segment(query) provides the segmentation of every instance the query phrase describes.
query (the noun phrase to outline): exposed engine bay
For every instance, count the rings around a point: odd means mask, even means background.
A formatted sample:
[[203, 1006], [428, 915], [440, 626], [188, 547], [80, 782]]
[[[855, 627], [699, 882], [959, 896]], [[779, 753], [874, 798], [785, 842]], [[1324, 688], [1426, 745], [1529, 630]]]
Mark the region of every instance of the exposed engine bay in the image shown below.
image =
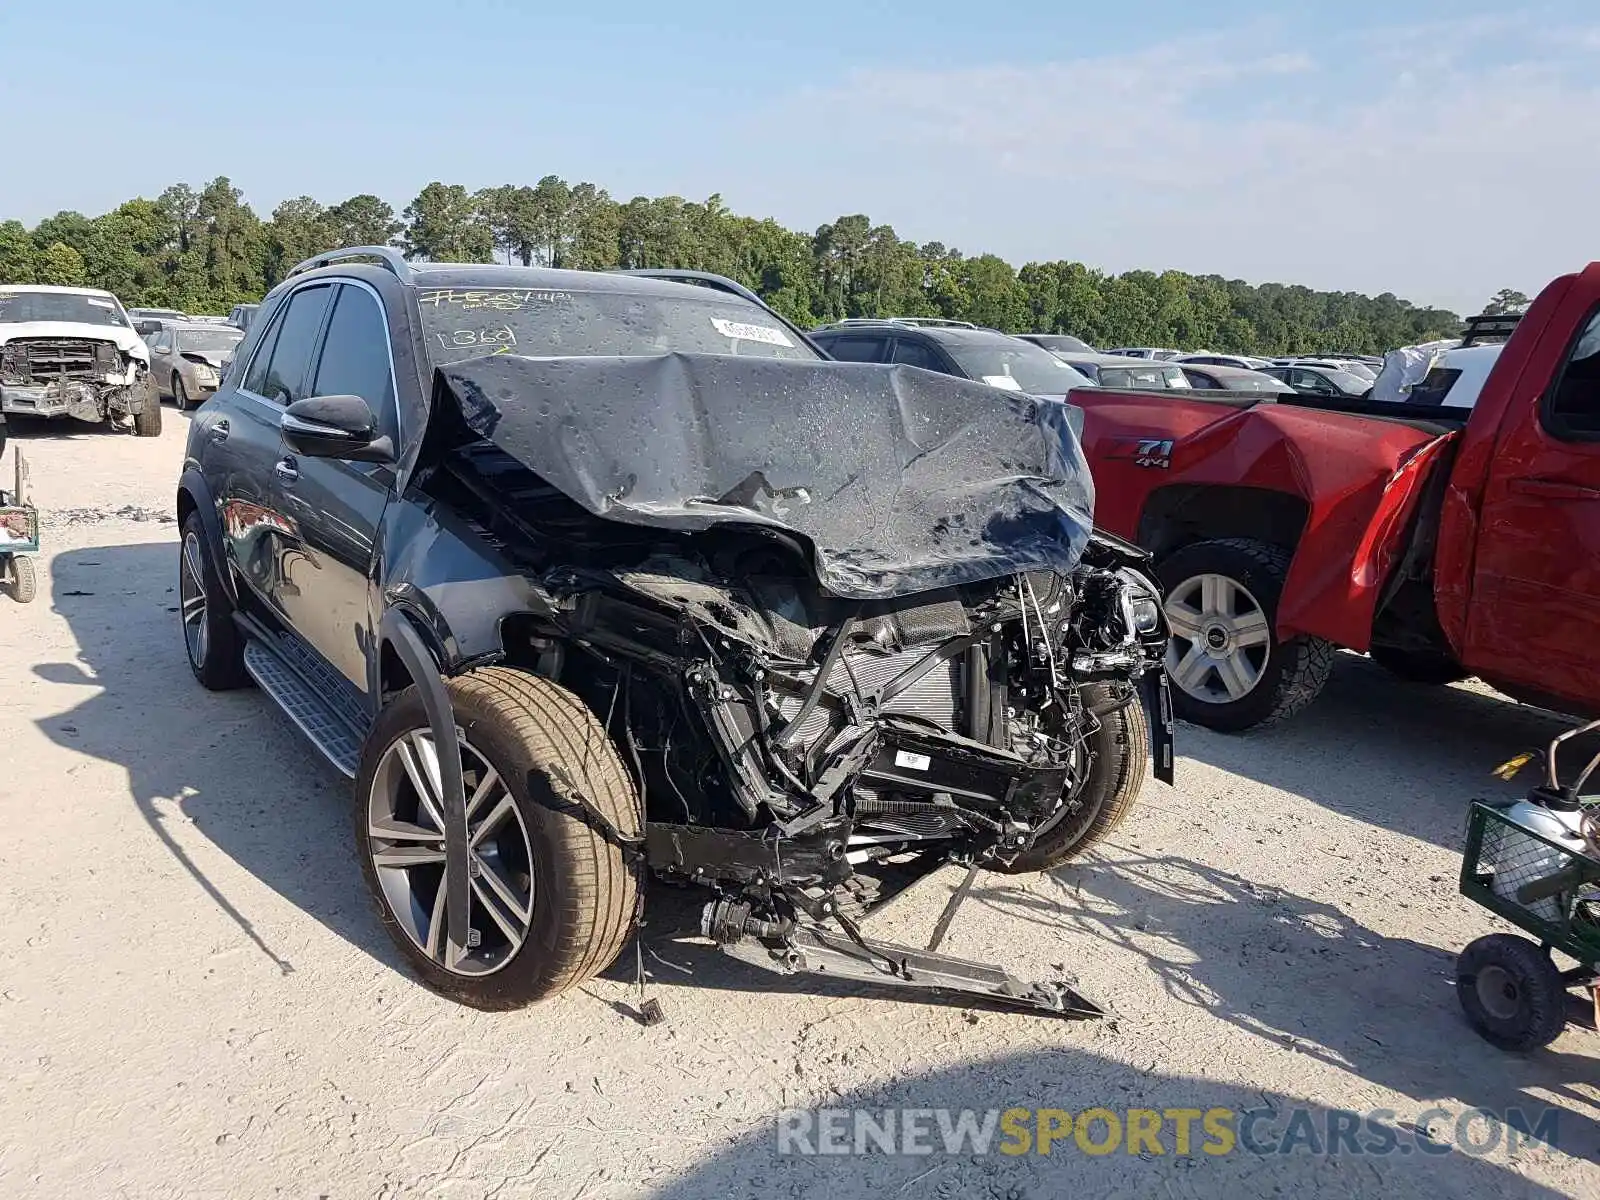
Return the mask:
[[[992, 390], [923, 373], [897, 402], [910, 427], [929, 406], [947, 405], [942, 445], [959, 444], [964, 477], [952, 487], [932, 447], [912, 456], [925, 487], [869, 487], [873, 502], [829, 513], [814, 477], [797, 489], [776, 465], [739, 493], [754, 515], [703, 518], [704, 510], [737, 508], [724, 492], [659, 520], [594, 510], [637, 487], [644, 464], [618, 462], [624, 481], [614, 489], [590, 469], [593, 504], [548, 481], [561, 470], [515, 434], [511, 407], [468, 429], [430, 472], [425, 488], [495, 541], [540, 597], [548, 615], [517, 626], [519, 657], [585, 698], [629, 762], [647, 809], [642, 854], [658, 875], [711, 889], [702, 930], [732, 955], [773, 970], [836, 973], [887, 984], [961, 991], [1065, 1016], [1100, 1013], [1066, 983], [1023, 984], [998, 968], [937, 955], [937, 945], [976, 870], [1040, 870], [1073, 855], [1101, 836], [1097, 813], [1113, 790], [1126, 805], [1142, 781], [1147, 742], [1158, 778], [1172, 781], [1172, 726], [1162, 665], [1168, 633], [1145, 553], [1074, 522], [1079, 511], [1061, 500], [1088, 477], [1073, 475], [1076, 440], [1024, 408], [999, 412]], [[926, 951], [870, 941], [858, 924], [918, 880], [951, 861], [970, 870]], [[893, 526], [896, 504], [924, 514], [935, 491], [960, 497], [953, 523], [1024, 497], [1005, 520], [927, 564], [890, 539], [867, 543], [859, 530]], [[471, 363], [478, 400], [493, 394], [486, 372], [508, 370], [505, 359]], [[721, 391], [709, 386], [693, 396], [702, 422]], [[830, 469], [855, 486], [866, 469], [847, 461]], [[564, 391], [584, 397], [565, 362]], [[770, 503], [785, 494], [804, 519]]]

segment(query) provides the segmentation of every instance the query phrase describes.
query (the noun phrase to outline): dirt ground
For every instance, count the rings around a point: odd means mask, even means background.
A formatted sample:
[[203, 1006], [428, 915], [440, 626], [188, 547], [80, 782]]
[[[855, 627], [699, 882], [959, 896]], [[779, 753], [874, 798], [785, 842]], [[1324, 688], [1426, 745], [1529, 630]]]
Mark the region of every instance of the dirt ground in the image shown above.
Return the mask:
[[[1412, 689], [1347, 655], [1318, 706], [1289, 727], [1238, 738], [1182, 727], [1177, 788], [1148, 783], [1140, 806], [1101, 856], [1041, 877], [983, 877], [945, 946], [1041, 978], [1063, 964], [1117, 1019], [1089, 1024], [888, 998], [848, 986], [802, 989], [721, 958], [693, 935], [698, 908], [681, 892], [653, 890], [643, 958], [668, 1022], [648, 1029], [635, 1021], [634, 951], [581, 991], [521, 1013], [484, 1015], [436, 999], [404, 974], [366, 898], [352, 851], [347, 788], [257, 691], [209, 695], [188, 674], [175, 610], [176, 534], [170, 511], [188, 421], [168, 408], [161, 440], [44, 429], [20, 438], [45, 515], [40, 598], [29, 608], [0, 601], [0, 1079], [0, 1193], [7, 1196], [654, 1197], [812, 1196], [1160, 1196], [1600, 1196], [1600, 1037], [1575, 1026], [1548, 1050], [1523, 1058], [1495, 1052], [1466, 1028], [1451, 987], [1454, 953], [1497, 923], [1455, 891], [1466, 801], [1509, 790], [1487, 772], [1514, 752], [1543, 744], [1563, 722], [1472, 688]], [[1152, 1107], [1387, 1111], [1411, 1154], [1167, 1154], [1084, 1154], [1068, 1141], [1041, 1155], [870, 1156], [839, 1161], [776, 1153], [776, 1110], [811, 1106], [875, 1108]], [[1450, 1120], [1427, 1112], [1557, 1108], [1547, 1141], [1479, 1156], [1449, 1146]], [[946, 871], [888, 913], [882, 936], [924, 937], [958, 876]], [[1419, 1120], [1437, 1139], [1424, 1154], [1405, 1137]]]

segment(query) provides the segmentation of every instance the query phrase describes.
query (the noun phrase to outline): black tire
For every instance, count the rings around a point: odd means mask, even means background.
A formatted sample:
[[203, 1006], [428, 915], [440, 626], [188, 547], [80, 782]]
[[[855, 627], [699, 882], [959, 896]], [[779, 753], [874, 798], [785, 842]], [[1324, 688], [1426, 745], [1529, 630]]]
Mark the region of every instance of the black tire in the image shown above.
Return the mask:
[[486, 1010], [512, 1009], [559, 995], [600, 973], [615, 959], [633, 933], [643, 881], [640, 864], [627, 858], [568, 797], [575, 791], [628, 837], [641, 835], [645, 818], [638, 792], [600, 721], [577, 697], [547, 679], [509, 668], [488, 666], [447, 680], [456, 720], [465, 740], [501, 777], [529, 836], [531, 923], [525, 940], [494, 973], [469, 977], [450, 971], [427, 955], [395, 917], [388, 904], [373, 861], [368, 804], [384, 754], [404, 736], [429, 725], [421, 697], [414, 687], [401, 692], [384, 708], [365, 744], [354, 793], [354, 823], [363, 873], [390, 936], [426, 986], [458, 1002]]
[[1042, 833], [1035, 845], [1007, 866], [997, 867], [998, 872], [1015, 874], [1045, 871], [1067, 862], [1110, 835], [1133, 807], [1146, 778], [1149, 756], [1149, 735], [1147, 715], [1136, 691], [1124, 705], [1108, 685], [1091, 683], [1082, 689], [1085, 706], [1095, 710], [1110, 709], [1100, 716], [1100, 728], [1086, 740], [1090, 759], [1087, 778], [1069, 802], [1068, 812]]
[[1446, 654], [1412, 651], [1382, 646], [1372, 646], [1369, 651], [1370, 658], [1387, 671], [1403, 681], [1422, 685], [1443, 686], [1466, 679], [1470, 675], [1457, 662]]
[[175, 372], [172, 377], [172, 393], [175, 406], [179, 412], [186, 412], [190, 406], [185, 386], [180, 375]]
[[[252, 682], [243, 664], [244, 639], [233, 619], [234, 607], [228, 598], [216, 573], [211, 554], [207, 552], [207, 534], [198, 512], [190, 512], [181, 525], [179, 576], [180, 619], [188, 661], [197, 680], [209, 690], [220, 691], [236, 689]], [[193, 571], [196, 558], [199, 590], [205, 604], [196, 624], [187, 610], [193, 599]], [[198, 627], [203, 625], [204, 637], [198, 635]]]
[[[1222, 575], [1249, 592], [1265, 616], [1267, 628], [1266, 660], [1253, 687], [1238, 699], [1220, 702], [1195, 696], [1174, 677], [1171, 691], [1175, 714], [1182, 719], [1219, 731], [1238, 732], [1284, 720], [1307, 708], [1321, 692], [1331, 673], [1336, 647], [1331, 643], [1316, 637], [1299, 637], [1280, 643], [1276, 631], [1277, 608], [1292, 557], [1287, 549], [1251, 539], [1222, 539], [1189, 544], [1172, 553], [1158, 565], [1157, 575], [1169, 599], [1200, 575]], [[1174, 636], [1174, 655], [1184, 640]]]
[[1565, 1028], [1566, 988], [1550, 956], [1538, 945], [1525, 938], [1506, 934], [1492, 934], [1475, 940], [1464, 949], [1457, 959], [1457, 995], [1468, 1020], [1483, 1038], [1505, 1051], [1522, 1052], [1540, 1048], [1554, 1040]]
[[134, 416], [133, 433], [138, 437], [158, 437], [162, 430], [162, 409], [158, 387], [153, 377], [147, 377], [146, 396], [140, 412]]
[[12, 555], [9, 560], [9, 577], [6, 583], [6, 590], [13, 600], [20, 604], [30, 603], [36, 598], [38, 585], [35, 564], [32, 558], [24, 555]]

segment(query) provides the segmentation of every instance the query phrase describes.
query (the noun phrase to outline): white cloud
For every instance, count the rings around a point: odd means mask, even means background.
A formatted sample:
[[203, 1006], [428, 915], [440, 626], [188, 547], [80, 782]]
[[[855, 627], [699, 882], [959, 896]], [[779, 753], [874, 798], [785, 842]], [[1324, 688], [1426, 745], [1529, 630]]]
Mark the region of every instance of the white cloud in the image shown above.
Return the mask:
[[841, 198], [919, 239], [936, 237], [970, 252], [992, 250], [1014, 260], [1068, 257], [1113, 270], [1166, 267], [1369, 292], [1391, 291], [1417, 301], [1473, 310], [1501, 286], [1533, 292], [1552, 275], [1581, 266], [1596, 250], [1600, 218], [1600, 86], [1600, 37], [1594, 29], [1537, 27], [1493, 19], [1374, 31], [1300, 48], [1258, 28], [1171, 41], [1123, 54], [1089, 55], [1043, 65], [997, 64], [950, 70], [872, 69], [796, 99], [814, 152], [803, 180], [773, 178], [770, 201], [793, 220], [798, 206], [830, 214]]

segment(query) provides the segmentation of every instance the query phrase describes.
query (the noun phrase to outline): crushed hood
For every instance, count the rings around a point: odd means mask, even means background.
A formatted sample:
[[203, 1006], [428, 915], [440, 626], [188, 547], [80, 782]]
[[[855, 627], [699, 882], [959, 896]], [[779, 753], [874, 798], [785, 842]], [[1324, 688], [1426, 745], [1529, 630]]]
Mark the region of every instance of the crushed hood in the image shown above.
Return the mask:
[[592, 514], [620, 522], [693, 532], [724, 523], [768, 525], [792, 531], [810, 542], [820, 585], [842, 598], [880, 599], [1039, 569], [1067, 571], [1076, 565], [1092, 529], [1093, 485], [1080, 445], [1068, 425], [1066, 406], [910, 367], [672, 353], [653, 357], [530, 358], [501, 354], [439, 368], [440, 404], [453, 396], [470, 431], [499, 446]]
[[115, 343], [120, 350], [143, 362], [148, 363], [148, 349], [139, 334], [130, 328], [77, 322], [37, 321], [36, 322], [0, 323], [0, 345], [22, 338], [48, 338], [79, 339]]

